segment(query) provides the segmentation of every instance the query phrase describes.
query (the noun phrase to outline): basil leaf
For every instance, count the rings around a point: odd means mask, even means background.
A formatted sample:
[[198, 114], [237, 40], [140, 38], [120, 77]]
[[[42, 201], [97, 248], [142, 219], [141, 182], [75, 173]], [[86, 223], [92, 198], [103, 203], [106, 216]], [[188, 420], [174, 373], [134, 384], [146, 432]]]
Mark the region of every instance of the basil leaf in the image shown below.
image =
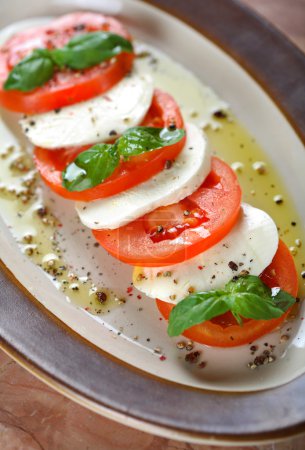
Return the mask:
[[233, 293], [237, 293], [244, 292], [253, 293], [262, 297], [266, 298], [270, 298], [271, 294], [271, 290], [268, 286], [264, 284], [260, 278], [256, 276], [249, 275], [245, 277], [243, 276], [238, 277], [238, 278], [231, 281], [225, 286], [226, 291]]
[[187, 329], [194, 325], [198, 324], [229, 311], [231, 311], [239, 324], [242, 325], [242, 318], [258, 320], [267, 320], [278, 318], [295, 303], [295, 298], [286, 292], [276, 288], [276, 293], [263, 283], [259, 277], [249, 275], [245, 277], [240, 277], [236, 280], [232, 280], [225, 286], [224, 290], [205, 292], [200, 292], [192, 294], [177, 304], [172, 310], [169, 318], [168, 333], [171, 336], [177, 336]]
[[211, 291], [209, 292], [198, 293], [192, 294], [180, 302], [173, 308], [170, 314], [169, 321], [168, 332], [169, 336], [178, 336], [186, 329], [210, 319], [216, 316], [223, 314], [230, 309], [225, 300], [225, 297], [221, 291]]
[[119, 153], [123, 156], [125, 160], [132, 156], [139, 155], [146, 152], [174, 144], [180, 141], [185, 135], [185, 131], [182, 129], [171, 130], [167, 128], [143, 127], [133, 127], [124, 132], [118, 142]]
[[18, 90], [24, 92], [30, 91], [44, 84], [52, 78], [54, 73], [54, 64], [48, 53], [48, 50], [40, 49], [32, 51], [32, 54], [20, 61], [11, 71], [3, 86], [5, 90]]
[[57, 65], [62, 68], [66, 66], [72, 69], [81, 70], [94, 66], [123, 52], [133, 52], [133, 47], [131, 42], [121, 36], [112, 33], [99, 31], [101, 32], [92, 32], [79, 35], [73, 38], [62, 48], [55, 49], [50, 51], [51, 56]]
[[286, 292], [282, 290], [280, 290], [273, 296], [273, 300], [277, 307], [283, 310], [283, 311], [287, 311], [295, 302], [296, 301], [295, 298]]
[[43, 85], [53, 77], [55, 65], [61, 68], [68, 67], [72, 69], [79, 70], [85, 69], [94, 66], [123, 52], [133, 52], [133, 47], [131, 42], [121, 36], [111, 33], [100, 31], [102, 32], [92, 32], [78, 35], [73, 38], [62, 48], [54, 49], [50, 50], [46, 49], [37, 49], [18, 63], [10, 72], [4, 84], [4, 90], [17, 90], [27, 92]]
[[63, 172], [63, 186], [70, 191], [82, 191], [93, 187], [101, 183], [112, 174], [118, 165], [120, 159], [119, 154], [115, 145], [105, 144], [98, 144], [79, 154], [72, 164], [68, 165], [66, 169]]
[[231, 300], [231, 306], [230, 310], [234, 313], [245, 318], [259, 320], [268, 320], [280, 317], [284, 311], [275, 305], [271, 299], [263, 298], [258, 295], [251, 293], [243, 292], [245, 293], [241, 293], [235, 294]]
[[185, 135], [185, 131], [181, 129], [171, 130], [161, 128], [135, 127], [126, 131], [113, 145], [109, 144], [98, 144], [79, 154], [75, 160], [63, 171], [63, 186], [70, 191], [81, 191], [97, 185], [101, 183], [112, 174], [119, 163], [121, 155], [126, 161], [129, 157], [176, 143]]

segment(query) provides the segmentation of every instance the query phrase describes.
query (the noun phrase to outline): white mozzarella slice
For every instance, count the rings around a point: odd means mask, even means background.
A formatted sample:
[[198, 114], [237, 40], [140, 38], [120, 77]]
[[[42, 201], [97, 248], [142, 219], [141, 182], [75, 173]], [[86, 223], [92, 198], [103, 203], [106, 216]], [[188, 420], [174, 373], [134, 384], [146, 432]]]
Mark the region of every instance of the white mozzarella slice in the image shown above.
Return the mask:
[[114, 229], [127, 224], [159, 207], [179, 202], [181, 200], [194, 192], [202, 183], [210, 171], [211, 163], [211, 158], [207, 141], [200, 129], [193, 125], [189, 124], [186, 127], [187, 138], [185, 146], [175, 161], [170, 169], [164, 170], [147, 181], [140, 184], [130, 189], [113, 196], [88, 203], [80, 202], [76, 203], [76, 209], [82, 223], [92, 229]]
[[176, 303], [182, 300], [192, 291], [208, 291], [214, 289], [222, 289], [226, 283], [243, 270], [247, 271], [252, 275], [259, 276], [271, 262], [277, 250], [279, 241], [277, 228], [270, 216], [263, 211], [246, 204], [242, 204], [242, 212], [238, 222], [228, 235], [220, 242], [204, 252], [188, 261], [172, 266], [157, 268], [144, 268], [138, 267], [134, 268], [133, 281], [135, 287], [150, 297], [158, 298], [167, 302]]
[[104, 94], [82, 102], [54, 111], [30, 116], [20, 121], [23, 130], [29, 139], [34, 145], [49, 149], [83, 145], [106, 141], [120, 135], [128, 128], [139, 125], [145, 116], [151, 104], [153, 93], [153, 81], [150, 75], [139, 75], [133, 72]]

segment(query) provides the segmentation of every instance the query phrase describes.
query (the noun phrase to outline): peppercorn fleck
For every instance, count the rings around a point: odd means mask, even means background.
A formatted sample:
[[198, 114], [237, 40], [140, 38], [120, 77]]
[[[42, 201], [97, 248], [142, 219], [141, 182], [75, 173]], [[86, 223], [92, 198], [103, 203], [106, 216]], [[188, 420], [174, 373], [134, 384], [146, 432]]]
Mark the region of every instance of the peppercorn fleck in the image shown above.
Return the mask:
[[37, 212], [36, 210], [38, 216], [42, 218], [46, 216], [48, 212], [46, 207], [43, 207], [43, 206], [39, 208], [38, 207]]
[[195, 352], [188, 353], [185, 357], [185, 361], [191, 364], [194, 364], [198, 362], [201, 352], [199, 351], [193, 351]]
[[168, 129], [171, 131], [175, 131], [177, 127], [176, 125], [177, 124], [173, 122], [169, 124]]
[[186, 348], [186, 351], [190, 351], [193, 350], [193, 343], [192, 341], [188, 341], [185, 348]]
[[173, 163], [173, 161], [171, 160], [166, 160], [164, 166], [165, 169], [168, 170], [172, 167]]
[[275, 195], [273, 198], [274, 202], [279, 205], [283, 203], [284, 200], [283, 199], [282, 195]]
[[295, 256], [297, 255], [297, 248], [293, 246], [289, 247], [289, 249], [292, 255]]
[[172, 276], [172, 272], [170, 271], [166, 271], [163, 273], [163, 277], [171, 277]]
[[244, 164], [240, 162], [236, 161], [237, 162], [233, 162], [231, 165], [232, 170], [234, 170], [236, 172], [240, 173], [242, 172], [244, 168]]
[[205, 361], [203, 361], [199, 363], [198, 366], [199, 369], [203, 369], [207, 366], [207, 362]]
[[229, 268], [233, 271], [237, 271], [238, 270], [238, 266], [234, 261], [230, 261], [228, 264]]
[[214, 112], [213, 115], [214, 117], [220, 119], [224, 119], [228, 117], [226, 116], [228, 116], [226, 112], [222, 110], [218, 110]]
[[186, 347], [186, 343], [183, 341], [181, 341], [177, 343], [176, 346], [179, 350], [180, 348], [180, 350], [185, 348]]
[[98, 291], [97, 293], [96, 291], [96, 297], [99, 303], [104, 304], [107, 300], [107, 295], [106, 293], [102, 291]]
[[253, 171], [254, 170], [260, 175], [262, 175], [266, 173], [266, 163], [262, 161], [257, 161], [252, 164]]

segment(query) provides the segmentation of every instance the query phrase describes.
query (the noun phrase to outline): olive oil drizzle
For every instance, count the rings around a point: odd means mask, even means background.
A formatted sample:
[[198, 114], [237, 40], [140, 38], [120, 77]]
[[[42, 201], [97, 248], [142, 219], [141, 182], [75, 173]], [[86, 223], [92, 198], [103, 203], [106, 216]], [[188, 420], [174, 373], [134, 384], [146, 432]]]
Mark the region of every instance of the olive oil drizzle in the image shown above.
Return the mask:
[[90, 276], [80, 276], [71, 270], [65, 260], [57, 239], [60, 223], [51, 210], [51, 206], [45, 206], [39, 180], [31, 158], [25, 149], [17, 145], [12, 145], [3, 150], [0, 154], [0, 205], [2, 216], [10, 228], [20, 247], [21, 251], [43, 270], [58, 289], [64, 293], [68, 301], [95, 315], [102, 315], [125, 303], [125, 299], [118, 296], [111, 290], [95, 283]]
[[[279, 229], [279, 235], [290, 248], [294, 258], [299, 276], [299, 296], [305, 296], [305, 257], [304, 252], [305, 238], [301, 223], [284, 184], [259, 145], [229, 110], [227, 104], [220, 99], [208, 87], [204, 86], [182, 67], [149, 46], [142, 43], [138, 49], [137, 70], [151, 73], [155, 80], [156, 87], [169, 91], [176, 99], [180, 106], [185, 120], [194, 123], [206, 132], [214, 153], [233, 166], [243, 190], [243, 200], [267, 212], [275, 221]], [[98, 315], [104, 314], [125, 303], [126, 299], [101, 285], [89, 274], [80, 276], [65, 262], [64, 253], [59, 243], [58, 235], [61, 225], [56, 216], [56, 211], [52, 204], [45, 205], [40, 181], [27, 148], [21, 145], [9, 145], [0, 149], [0, 210], [4, 220], [10, 228], [22, 251], [26, 255], [43, 270], [58, 289], [64, 293], [68, 301], [92, 314]]]

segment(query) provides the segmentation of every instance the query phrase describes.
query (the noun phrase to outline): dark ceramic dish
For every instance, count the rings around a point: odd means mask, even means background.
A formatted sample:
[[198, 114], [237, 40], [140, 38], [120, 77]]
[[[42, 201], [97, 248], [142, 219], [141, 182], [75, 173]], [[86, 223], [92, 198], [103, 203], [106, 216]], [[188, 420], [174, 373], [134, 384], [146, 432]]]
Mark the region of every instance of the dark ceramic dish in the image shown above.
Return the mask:
[[[222, 393], [189, 388], [157, 379], [122, 363], [110, 357], [78, 336], [46, 310], [24, 290], [3, 265], [0, 275], [0, 299], [1, 305], [0, 324], [1, 346], [10, 355], [49, 384], [80, 403], [110, 417], [141, 429], [176, 438], [198, 441], [252, 442], [279, 438], [305, 431], [305, 376], [276, 389], [253, 393]], [[270, 25], [234, 0], [152, 0], [148, 2], [175, 15], [218, 45], [249, 72], [277, 104], [301, 139], [305, 142], [305, 92], [304, 88], [305, 66], [305, 56], [281, 34]], [[37, 15], [43, 14], [42, 7], [37, 8]], [[17, 11], [12, 21], [20, 18]]]

